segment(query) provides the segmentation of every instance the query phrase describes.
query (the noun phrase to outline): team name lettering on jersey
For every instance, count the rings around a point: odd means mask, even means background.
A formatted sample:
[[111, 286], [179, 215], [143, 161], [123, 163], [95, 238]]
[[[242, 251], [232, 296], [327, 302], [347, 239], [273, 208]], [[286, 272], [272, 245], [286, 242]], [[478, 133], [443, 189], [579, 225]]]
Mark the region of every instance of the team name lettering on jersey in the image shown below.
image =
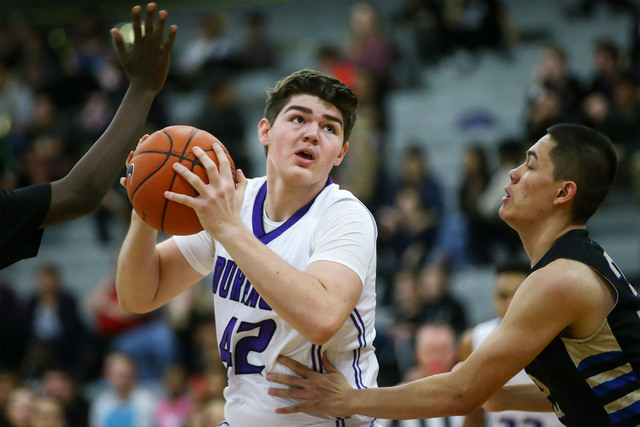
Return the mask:
[[257, 307], [263, 310], [272, 310], [253, 287], [244, 274], [233, 260], [218, 256], [216, 262], [213, 272], [212, 288], [212, 292], [222, 298], [229, 299], [253, 308]]

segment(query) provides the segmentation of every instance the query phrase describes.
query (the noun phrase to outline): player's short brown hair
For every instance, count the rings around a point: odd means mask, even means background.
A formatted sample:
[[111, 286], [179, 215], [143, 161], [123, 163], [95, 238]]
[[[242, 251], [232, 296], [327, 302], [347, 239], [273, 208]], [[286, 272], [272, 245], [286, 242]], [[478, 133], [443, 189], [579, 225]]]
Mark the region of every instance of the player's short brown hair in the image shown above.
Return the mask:
[[357, 96], [348, 86], [336, 78], [315, 70], [305, 69], [295, 72], [277, 82], [274, 88], [268, 91], [268, 95], [264, 112], [264, 116], [272, 126], [278, 115], [293, 96], [303, 94], [315, 96], [335, 106], [342, 113], [343, 123], [343, 144], [347, 142], [356, 120], [356, 110], [358, 103]]

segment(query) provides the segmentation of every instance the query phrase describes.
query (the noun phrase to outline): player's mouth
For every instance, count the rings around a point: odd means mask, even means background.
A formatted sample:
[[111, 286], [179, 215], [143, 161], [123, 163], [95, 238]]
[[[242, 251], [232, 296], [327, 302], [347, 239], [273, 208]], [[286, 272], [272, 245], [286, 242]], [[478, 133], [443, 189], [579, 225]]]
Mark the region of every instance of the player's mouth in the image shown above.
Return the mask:
[[503, 196], [502, 201], [503, 203], [511, 199], [511, 195], [506, 187], [505, 188], [505, 196]]
[[314, 150], [304, 148], [300, 150], [295, 153], [298, 158], [308, 161], [313, 161], [315, 158], [313, 151]]

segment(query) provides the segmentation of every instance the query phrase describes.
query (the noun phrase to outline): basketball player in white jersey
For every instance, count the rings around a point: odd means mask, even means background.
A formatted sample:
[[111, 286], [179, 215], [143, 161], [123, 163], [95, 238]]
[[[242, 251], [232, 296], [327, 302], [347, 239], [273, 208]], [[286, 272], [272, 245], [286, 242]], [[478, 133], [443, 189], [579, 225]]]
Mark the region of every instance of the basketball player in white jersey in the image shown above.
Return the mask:
[[259, 140], [266, 149], [266, 176], [247, 180], [239, 170], [235, 184], [227, 159], [219, 145], [213, 147], [219, 159], [219, 168], [196, 146], [193, 151], [207, 169], [210, 185], [205, 183], [177, 162], [175, 168], [197, 191], [197, 197], [167, 192], [165, 197], [194, 208], [205, 230], [193, 236], [176, 236], [156, 245], [157, 233], [133, 212], [131, 224], [120, 253], [117, 274], [118, 296], [123, 307], [134, 312], [148, 312], [161, 306], [211, 273], [218, 344], [228, 375], [224, 425], [238, 426], [279, 425], [374, 426], [376, 418], [367, 416], [335, 417], [312, 413], [277, 415], [274, 410], [295, 401], [267, 395], [270, 384], [265, 377], [266, 372], [292, 372], [275, 362], [278, 355], [285, 354], [315, 371], [322, 371], [322, 355], [326, 353], [354, 388], [375, 388], [378, 366], [372, 344], [375, 337], [374, 320], [375, 316], [376, 226], [372, 215], [352, 194], [339, 188], [329, 177], [331, 169], [340, 164], [348, 150], [348, 138], [355, 121], [357, 100], [353, 92], [337, 79], [312, 70], [301, 70], [281, 80], [269, 94], [264, 117], [258, 125]]
[[[460, 340], [459, 355], [461, 360], [467, 359], [470, 355], [500, 323], [505, 314], [513, 296], [520, 285], [528, 275], [530, 270], [528, 263], [514, 259], [502, 263], [497, 267], [496, 272], [492, 302], [497, 317], [481, 323], [465, 332]], [[506, 411], [486, 412], [481, 407], [464, 418], [463, 427], [561, 427], [562, 425], [549, 406], [549, 412]], [[520, 384], [534, 384], [523, 369], [505, 384], [507, 385]]]

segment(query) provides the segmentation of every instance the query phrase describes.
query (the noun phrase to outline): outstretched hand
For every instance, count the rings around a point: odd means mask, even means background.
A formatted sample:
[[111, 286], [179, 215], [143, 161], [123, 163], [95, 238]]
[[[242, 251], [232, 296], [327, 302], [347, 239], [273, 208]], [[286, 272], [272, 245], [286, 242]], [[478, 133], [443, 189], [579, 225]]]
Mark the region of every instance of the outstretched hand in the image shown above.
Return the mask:
[[289, 386], [289, 388], [270, 388], [268, 392], [273, 396], [296, 399], [299, 403], [286, 407], [277, 409], [275, 413], [284, 414], [313, 411], [333, 416], [343, 417], [352, 415], [346, 408], [346, 393], [352, 389], [343, 374], [332, 365], [324, 352], [323, 357], [323, 363], [326, 373], [320, 373], [312, 370], [294, 360], [284, 356], [279, 356], [277, 361], [300, 376], [271, 373], [267, 375], [267, 380]]
[[143, 29], [141, 14], [141, 6], [135, 6], [132, 10], [133, 21], [132, 26], [134, 37], [132, 45], [128, 46], [125, 42], [124, 37], [120, 30], [113, 28], [111, 32], [117, 52], [119, 61], [131, 84], [142, 84], [155, 93], [159, 92], [163, 86], [169, 71], [170, 55], [177, 32], [177, 25], [170, 25], [168, 38], [163, 41], [165, 27], [168, 15], [166, 11], [162, 10], [156, 14], [156, 3], [150, 3], [146, 6], [147, 14]]

